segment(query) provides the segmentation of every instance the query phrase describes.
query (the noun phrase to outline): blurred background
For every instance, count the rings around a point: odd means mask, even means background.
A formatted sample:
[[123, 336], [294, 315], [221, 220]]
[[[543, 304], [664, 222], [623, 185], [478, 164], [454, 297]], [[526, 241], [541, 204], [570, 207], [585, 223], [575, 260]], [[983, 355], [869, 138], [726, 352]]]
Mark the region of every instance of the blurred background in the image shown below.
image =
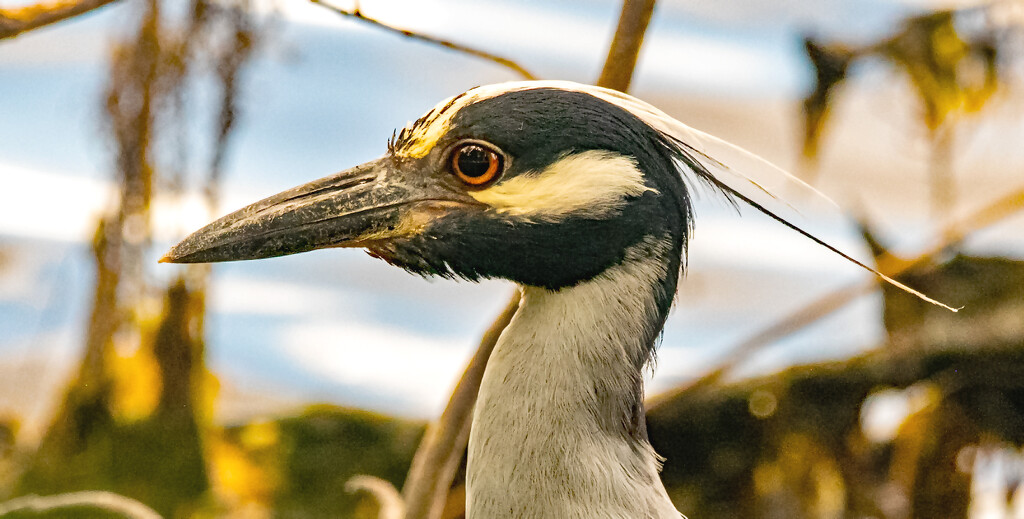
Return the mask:
[[[380, 156], [390, 135], [443, 99], [479, 84], [523, 79], [509, 66], [382, 29], [365, 19], [477, 48], [513, 60], [539, 78], [596, 81], [623, 4], [610, 0], [509, 1], [375, 0], [333, 4], [347, 15], [306, 0], [121, 0], [63, 22], [0, 40], [0, 498], [83, 490], [111, 490], [140, 500], [167, 517], [372, 517], [373, 505], [341, 491], [347, 477], [365, 472], [401, 485], [425, 424], [439, 415], [482, 334], [513, 292], [506, 282], [461, 283], [413, 277], [355, 250], [330, 250], [257, 262], [186, 268], [155, 263], [168, 247], [213, 218], [257, 199]], [[922, 0], [797, 0], [788, 2], [664, 0], [657, 3], [629, 91], [697, 128], [744, 146], [802, 177], [839, 203], [842, 213], [796, 198], [800, 224], [831, 243], [963, 311], [954, 315], [877, 285], [868, 274], [771, 220], [705, 197], [699, 203], [687, 274], [647, 386], [651, 440], [666, 458], [665, 481], [680, 510], [693, 517], [1024, 518], [1024, 168], [1024, 3]], [[456, 480], [445, 515], [459, 517], [461, 483]], [[0, 0], [7, 15], [33, 2]]]

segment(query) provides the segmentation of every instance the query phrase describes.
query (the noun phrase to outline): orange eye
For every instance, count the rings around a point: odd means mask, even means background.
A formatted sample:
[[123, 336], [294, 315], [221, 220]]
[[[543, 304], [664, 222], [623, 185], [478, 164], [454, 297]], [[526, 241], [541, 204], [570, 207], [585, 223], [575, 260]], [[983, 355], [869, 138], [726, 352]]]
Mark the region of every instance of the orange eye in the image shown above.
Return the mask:
[[483, 185], [495, 179], [502, 170], [503, 158], [499, 153], [482, 145], [474, 143], [468, 143], [457, 147], [451, 154], [451, 167], [456, 176], [465, 183], [475, 186]]

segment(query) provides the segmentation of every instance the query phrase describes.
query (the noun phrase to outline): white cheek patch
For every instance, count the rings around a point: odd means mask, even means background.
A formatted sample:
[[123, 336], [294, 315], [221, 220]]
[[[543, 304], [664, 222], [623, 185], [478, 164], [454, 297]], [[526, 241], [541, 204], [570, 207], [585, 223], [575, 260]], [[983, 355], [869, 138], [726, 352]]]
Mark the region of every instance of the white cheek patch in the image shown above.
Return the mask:
[[501, 213], [541, 221], [556, 222], [571, 216], [591, 218], [604, 218], [615, 214], [624, 207], [628, 198], [639, 196], [648, 191], [657, 192], [644, 184], [643, 176], [634, 159], [613, 152], [600, 150], [590, 150], [564, 157], [539, 173], [526, 173], [499, 183], [487, 189], [468, 193], [476, 200], [490, 206]]

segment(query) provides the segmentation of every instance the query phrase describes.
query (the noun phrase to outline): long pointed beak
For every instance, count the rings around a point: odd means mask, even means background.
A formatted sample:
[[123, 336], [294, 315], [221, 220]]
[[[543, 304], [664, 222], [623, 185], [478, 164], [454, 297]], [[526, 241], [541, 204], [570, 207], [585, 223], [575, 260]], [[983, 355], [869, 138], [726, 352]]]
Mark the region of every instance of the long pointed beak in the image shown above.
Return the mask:
[[394, 173], [391, 159], [382, 158], [288, 190], [255, 203], [219, 219], [197, 231], [172, 248], [160, 261], [178, 263], [202, 263], [257, 259], [293, 254], [326, 247], [355, 247], [410, 231], [406, 206], [421, 201], [441, 201], [452, 198], [451, 191], [439, 192], [436, 186], [425, 185], [415, 186], [403, 181]]

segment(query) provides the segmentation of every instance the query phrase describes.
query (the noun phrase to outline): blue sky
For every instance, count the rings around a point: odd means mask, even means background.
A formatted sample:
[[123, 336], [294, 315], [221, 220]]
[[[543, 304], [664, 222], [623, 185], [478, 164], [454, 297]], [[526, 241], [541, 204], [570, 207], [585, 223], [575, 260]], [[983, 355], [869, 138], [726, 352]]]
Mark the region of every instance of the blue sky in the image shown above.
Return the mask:
[[[234, 387], [298, 399], [321, 399], [417, 416], [437, 413], [480, 335], [512, 289], [499, 280], [477, 284], [421, 280], [353, 251], [332, 250], [259, 262], [216, 266], [211, 299], [209, 362], [217, 374]], [[99, 212], [111, 206], [110, 151], [98, 117], [109, 42], [129, 28], [135, 6], [124, 1], [97, 14], [0, 43], [0, 240], [5, 259], [0, 276], [0, 365], [46, 366], [35, 390], [53, 392], [76, 358], [92, 282], [86, 242]], [[222, 213], [277, 191], [380, 156], [390, 133], [446, 97], [475, 85], [517, 78], [498, 66], [378, 31], [298, 0], [283, 0], [283, 17], [245, 84], [242, 116], [227, 167]], [[810, 71], [801, 54], [800, 35], [812, 32], [861, 41], [884, 33], [918, 4], [888, 0], [787, 2], [780, 6], [746, 0], [734, 2], [660, 2], [638, 68], [634, 92], [689, 122], [687, 115], [788, 167], [795, 155], [792, 125], [792, 103], [809, 87]], [[666, 331], [653, 389], [663, 389], [706, 370], [729, 346], [824, 292], [867, 277], [856, 269], [779, 226], [754, 215], [737, 216], [717, 203], [701, 204], [688, 277]], [[618, 1], [560, 1], [408, 2], [366, 1], [365, 12], [402, 26], [472, 44], [514, 58], [542, 77], [589, 81], [597, 76], [619, 8]], [[749, 371], [764, 371], [793, 362], [842, 356], [875, 345], [882, 337], [877, 296], [868, 298], [751, 359]], [[194, 194], [157, 200], [157, 245], [153, 255], [207, 221]], [[893, 236], [926, 236], [929, 230], [893, 193], [883, 193], [867, 209], [882, 215]], [[805, 223], [845, 250], [865, 256], [849, 220], [813, 212]], [[849, 186], [883, 184], [885, 179], [838, 175], [822, 188], [839, 201], [862, 200]], [[865, 128], [852, 124], [855, 135], [873, 134], [871, 124], [903, 128], [874, 114]], [[153, 278], [167, 278], [175, 267], [151, 265]], [[206, 130], [198, 122], [186, 129], [197, 142]], [[1005, 240], [998, 234], [984, 243], [1003, 251]], [[1, 408], [18, 397], [0, 395]], [[201, 113], [204, 101], [197, 99], [190, 109]]]

